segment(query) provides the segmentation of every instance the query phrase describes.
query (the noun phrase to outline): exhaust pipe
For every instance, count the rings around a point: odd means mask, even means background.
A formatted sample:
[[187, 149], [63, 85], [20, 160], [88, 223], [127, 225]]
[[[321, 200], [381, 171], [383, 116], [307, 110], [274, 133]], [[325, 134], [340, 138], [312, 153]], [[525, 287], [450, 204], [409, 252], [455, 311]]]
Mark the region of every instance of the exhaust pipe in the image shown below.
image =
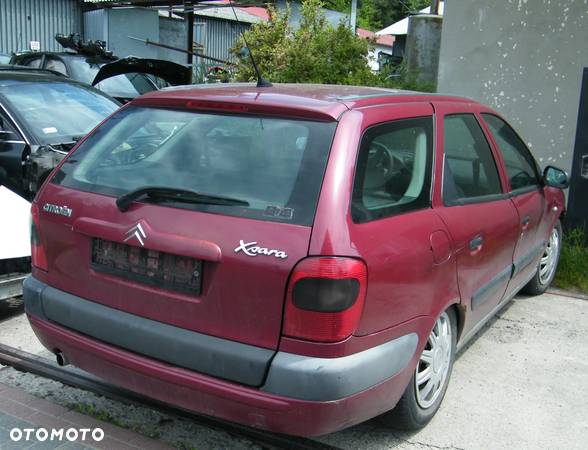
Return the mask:
[[69, 365], [69, 361], [68, 359], [62, 352], [58, 351], [56, 353], [56, 361], [58, 365], [62, 367], [65, 366]]

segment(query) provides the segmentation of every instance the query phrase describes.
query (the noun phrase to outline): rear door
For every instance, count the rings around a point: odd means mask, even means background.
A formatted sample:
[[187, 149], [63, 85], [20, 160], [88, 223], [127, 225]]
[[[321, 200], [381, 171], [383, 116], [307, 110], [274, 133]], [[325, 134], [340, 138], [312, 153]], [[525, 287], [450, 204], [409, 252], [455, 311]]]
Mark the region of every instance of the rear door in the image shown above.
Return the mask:
[[541, 225], [551, 223], [543, 218], [548, 214], [546, 201], [536, 162], [525, 144], [508, 123], [496, 115], [482, 112], [481, 116], [485, 122], [503, 162], [509, 186], [509, 193], [518, 213], [520, 232], [514, 255], [514, 271], [511, 286], [514, 290], [521, 287], [535, 271], [538, 260], [543, 250], [547, 233], [551, 230], [543, 229]]
[[490, 312], [502, 299], [512, 272], [512, 258], [518, 235], [518, 217], [516, 209], [505, 191], [493, 152], [472, 109], [466, 105], [436, 104], [437, 122], [437, 141], [443, 152], [443, 175], [436, 202], [436, 210], [449, 229], [456, 251], [458, 284], [462, 301], [471, 312], [465, 325], [466, 331]]

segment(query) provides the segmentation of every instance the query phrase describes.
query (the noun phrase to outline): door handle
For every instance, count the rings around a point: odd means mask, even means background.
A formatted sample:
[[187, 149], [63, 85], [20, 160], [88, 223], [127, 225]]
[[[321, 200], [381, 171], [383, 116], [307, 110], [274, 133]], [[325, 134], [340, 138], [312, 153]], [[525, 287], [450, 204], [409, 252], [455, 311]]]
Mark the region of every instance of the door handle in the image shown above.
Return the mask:
[[524, 231], [528, 229], [530, 224], [530, 216], [526, 216], [522, 219], [521, 224], [523, 232]]
[[484, 241], [484, 240], [483, 236], [479, 235], [478, 235], [471, 240], [470, 239], [469, 245], [470, 251], [476, 251], [481, 249], [483, 245]]

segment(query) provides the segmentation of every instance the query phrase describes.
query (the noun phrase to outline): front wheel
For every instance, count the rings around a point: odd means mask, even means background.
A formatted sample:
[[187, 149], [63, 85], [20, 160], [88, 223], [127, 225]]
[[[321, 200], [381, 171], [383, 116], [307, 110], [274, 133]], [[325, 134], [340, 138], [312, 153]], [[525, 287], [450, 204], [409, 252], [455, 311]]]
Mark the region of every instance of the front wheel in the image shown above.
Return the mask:
[[440, 406], [448, 385], [455, 357], [457, 334], [457, 326], [455, 313], [452, 309], [448, 309], [439, 316], [429, 336], [413, 375], [402, 397], [394, 409], [382, 416], [383, 421], [394, 429], [413, 430], [421, 428], [427, 424], [435, 414]]
[[561, 245], [563, 233], [560, 221], [558, 221], [552, 231], [548, 240], [534, 276], [525, 287], [523, 287], [522, 292], [529, 295], [539, 295], [545, 292], [553, 280], [556, 272], [561, 250]]

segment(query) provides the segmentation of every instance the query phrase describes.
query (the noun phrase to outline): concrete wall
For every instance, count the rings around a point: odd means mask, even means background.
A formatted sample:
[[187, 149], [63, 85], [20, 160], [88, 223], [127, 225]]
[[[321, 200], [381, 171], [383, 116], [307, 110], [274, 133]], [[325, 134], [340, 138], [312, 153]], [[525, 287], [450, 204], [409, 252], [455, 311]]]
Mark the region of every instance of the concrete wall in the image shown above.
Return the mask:
[[494, 107], [516, 127], [542, 165], [555, 164], [570, 170], [577, 123], [580, 91], [583, 68], [588, 66], [588, 0], [447, 0], [443, 27], [438, 84], [438, 91], [470, 97]]
[[[163, 44], [185, 49], [187, 45], [187, 22], [183, 20], [173, 19], [159, 16], [159, 41]], [[157, 53], [157, 57], [160, 59], [164, 59], [182, 64], [186, 64], [187, 60], [187, 54], [163, 48], [158, 48]]]
[[443, 17], [439, 15], [422, 14], [410, 16], [409, 21], [407, 38], [405, 59], [406, 63], [406, 70], [409, 77], [414, 77], [418, 82], [423, 83], [435, 84], [437, 80], [440, 50], [440, 43]]
[[109, 35], [107, 43], [107, 47], [117, 56], [136, 56], [148, 58], [158, 58], [158, 48], [129, 38], [131, 36], [157, 42], [159, 41], [159, 15], [157, 11], [153, 9], [141, 8], [108, 9], [108, 31]]

